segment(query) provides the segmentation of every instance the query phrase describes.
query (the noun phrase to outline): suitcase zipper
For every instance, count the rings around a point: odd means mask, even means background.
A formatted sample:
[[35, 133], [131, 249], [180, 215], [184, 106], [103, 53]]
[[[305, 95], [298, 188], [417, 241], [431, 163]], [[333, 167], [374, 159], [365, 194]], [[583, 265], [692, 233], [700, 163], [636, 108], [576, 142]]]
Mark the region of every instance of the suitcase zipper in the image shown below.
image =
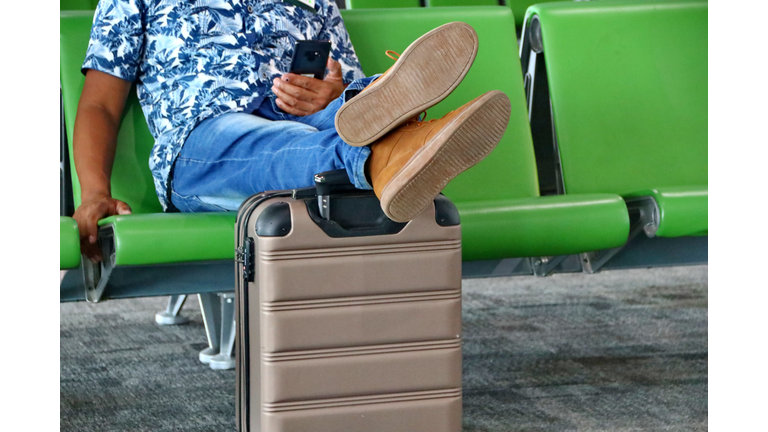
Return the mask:
[[[246, 366], [249, 361], [249, 342], [248, 326], [249, 317], [245, 307], [248, 303], [248, 281], [255, 281], [255, 265], [253, 258], [255, 247], [254, 239], [247, 236], [247, 228], [251, 214], [258, 205], [264, 201], [280, 196], [291, 196], [293, 191], [289, 190], [265, 192], [252, 196], [242, 203], [236, 219], [236, 242], [241, 245], [235, 248], [237, 262], [254, 264], [247, 268], [251, 273], [246, 277], [245, 272], [247, 266], [239, 267], [239, 263], [236, 268], [244, 270], [242, 278], [235, 280], [236, 296], [237, 310], [236, 316], [238, 322], [236, 336], [238, 383], [239, 390], [236, 394], [236, 403], [239, 416], [236, 426], [239, 432], [250, 432], [250, 416], [248, 411], [250, 390], [249, 381], [249, 370]], [[250, 239], [250, 249], [245, 246]], [[248, 251], [250, 256], [246, 257]]]

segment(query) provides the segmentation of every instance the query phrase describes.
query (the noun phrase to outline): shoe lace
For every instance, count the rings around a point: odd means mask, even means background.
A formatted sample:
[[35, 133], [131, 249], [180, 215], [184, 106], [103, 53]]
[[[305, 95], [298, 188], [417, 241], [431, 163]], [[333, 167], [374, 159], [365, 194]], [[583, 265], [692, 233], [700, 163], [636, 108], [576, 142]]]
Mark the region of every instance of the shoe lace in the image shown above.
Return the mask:
[[386, 50], [385, 53], [388, 57], [392, 59], [397, 61], [399, 59], [400, 55], [400, 54], [395, 51], [391, 50]]
[[425, 120], [427, 116], [427, 110], [424, 110], [419, 114], [411, 118], [406, 121], [407, 124], [416, 123], [416, 124], [429, 123], [430, 123], [436, 120], [435, 119], [431, 119], [431, 120], [425, 122]]
[[[385, 53], [388, 57], [396, 61], [400, 58], [400, 54], [394, 51], [390, 50], [386, 50]], [[374, 80], [364, 88], [367, 89], [376, 83], [379, 79], [380, 78], [388, 73], [391, 68], [386, 71], [378, 78]]]

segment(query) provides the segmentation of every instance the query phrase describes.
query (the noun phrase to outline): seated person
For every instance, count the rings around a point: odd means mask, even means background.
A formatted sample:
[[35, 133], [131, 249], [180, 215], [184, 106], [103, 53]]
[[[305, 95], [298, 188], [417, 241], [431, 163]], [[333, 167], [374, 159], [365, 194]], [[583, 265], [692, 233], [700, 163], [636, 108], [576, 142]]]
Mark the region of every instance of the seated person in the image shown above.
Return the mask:
[[[136, 81], [139, 99], [155, 142], [149, 163], [158, 197], [166, 212], [234, 211], [248, 196], [264, 191], [313, 186], [314, 173], [344, 168], [357, 188], [374, 190], [386, 215], [394, 221], [407, 222], [424, 209], [450, 180], [485, 157], [499, 143], [508, 123], [510, 108], [508, 97], [499, 91], [488, 92], [438, 120], [419, 121], [420, 113], [441, 101], [457, 87], [470, 68], [478, 49], [477, 33], [467, 24], [455, 22], [436, 28], [412, 43], [384, 75], [365, 78], [336, 5], [332, 0], [221, 0], [217, 1], [101, 0], [98, 4], [83, 70], [86, 76], [74, 128], [74, 157], [82, 191], [82, 202], [75, 213], [84, 254], [95, 261], [100, 259], [97, 243], [97, 220], [111, 215], [131, 213], [128, 205], [110, 196], [110, 178], [121, 115], [132, 83]], [[332, 48], [324, 80], [288, 73], [296, 40], [330, 40]], [[315, 4], [304, 9], [291, 3]]]

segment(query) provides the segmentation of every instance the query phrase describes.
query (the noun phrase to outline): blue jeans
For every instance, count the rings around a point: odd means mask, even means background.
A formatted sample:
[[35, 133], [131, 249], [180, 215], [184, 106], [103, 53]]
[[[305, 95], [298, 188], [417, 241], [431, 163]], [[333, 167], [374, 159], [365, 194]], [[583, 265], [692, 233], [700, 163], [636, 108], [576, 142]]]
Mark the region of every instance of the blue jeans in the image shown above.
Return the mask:
[[272, 98], [267, 98], [254, 113], [231, 113], [204, 120], [191, 132], [175, 162], [173, 171], [171, 201], [182, 212], [233, 211], [249, 196], [263, 191], [309, 187], [314, 185], [314, 174], [330, 170], [346, 169], [351, 182], [359, 189], [372, 189], [365, 176], [364, 167], [370, 153], [368, 146], [354, 147], [347, 144], [339, 137], [334, 125], [335, 114], [346, 100], [367, 86], [376, 76], [353, 81], [342, 94], [322, 111], [303, 117], [288, 114], [279, 109]]

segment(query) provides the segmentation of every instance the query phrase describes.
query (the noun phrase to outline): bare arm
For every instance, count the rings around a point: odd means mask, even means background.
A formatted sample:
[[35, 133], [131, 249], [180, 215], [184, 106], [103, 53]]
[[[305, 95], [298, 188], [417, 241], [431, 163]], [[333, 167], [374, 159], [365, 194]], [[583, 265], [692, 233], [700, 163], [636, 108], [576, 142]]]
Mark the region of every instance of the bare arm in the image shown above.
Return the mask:
[[105, 217], [118, 214], [128, 214], [132, 211], [128, 205], [111, 197], [110, 179], [114, 160], [120, 120], [131, 85], [129, 82], [95, 70], [88, 70], [78, 107], [73, 134], [73, 154], [77, 173], [80, 181], [82, 202], [75, 212], [74, 217], [78, 224], [80, 235], [82, 252], [94, 261], [99, 261], [101, 257], [97, 245], [98, 221]]

